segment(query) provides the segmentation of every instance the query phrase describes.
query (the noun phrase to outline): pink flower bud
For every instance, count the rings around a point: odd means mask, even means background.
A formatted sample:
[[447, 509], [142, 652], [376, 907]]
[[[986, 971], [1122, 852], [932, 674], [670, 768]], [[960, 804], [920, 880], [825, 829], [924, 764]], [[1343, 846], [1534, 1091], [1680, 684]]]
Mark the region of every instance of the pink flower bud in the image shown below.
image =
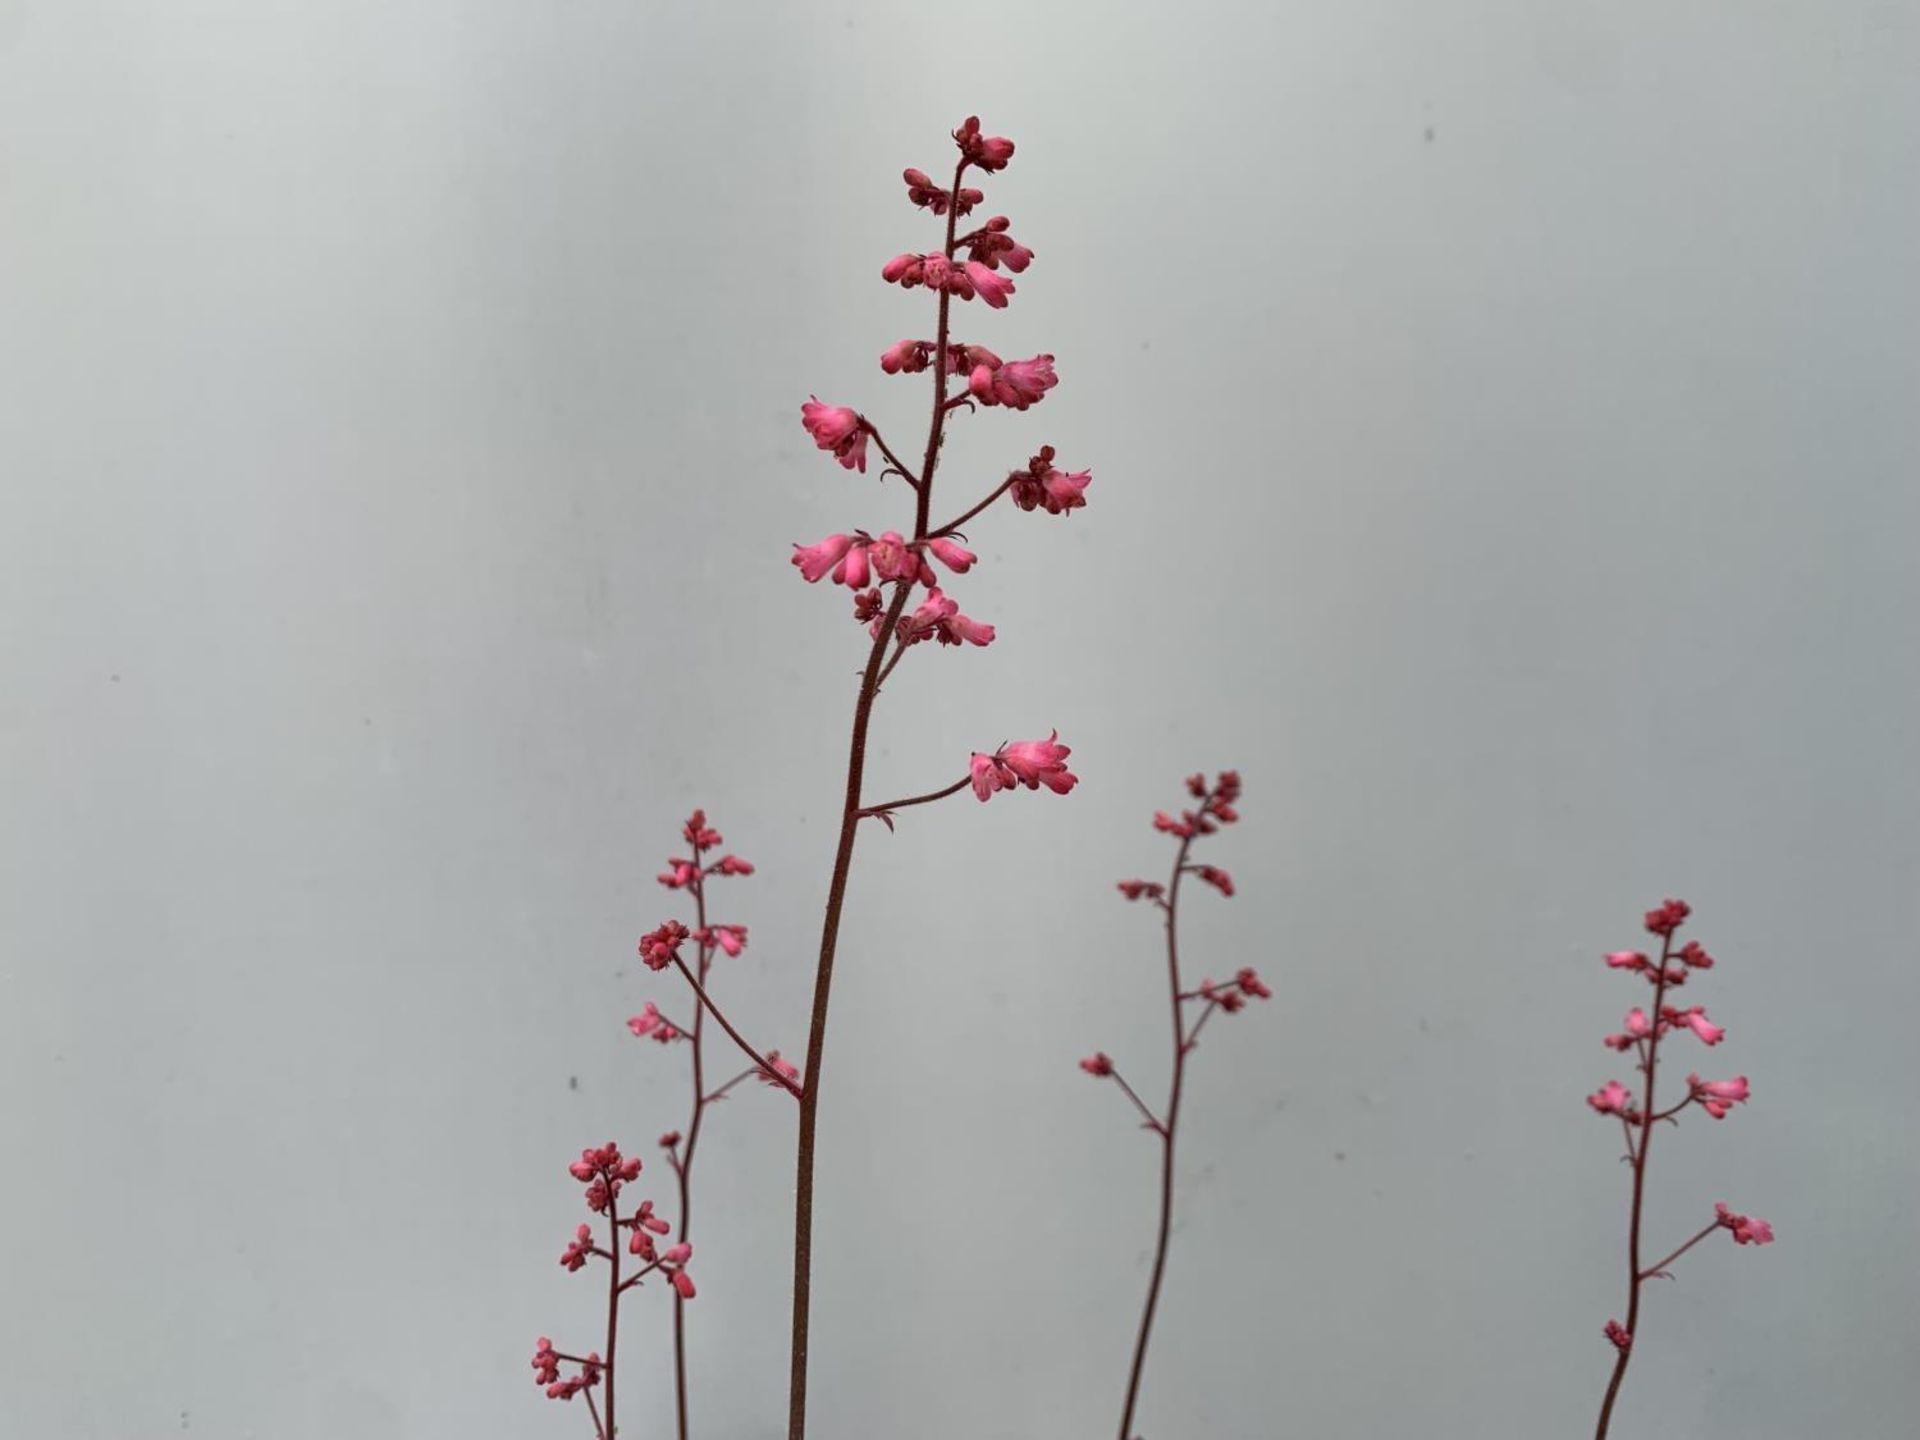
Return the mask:
[[1702, 1008], [1693, 1006], [1684, 1016], [1684, 1023], [1706, 1044], [1710, 1046], [1716, 1045], [1724, 1039], [1725, 1029], [1710, 1022]]
[[958, 574], [965, 574], [977, 561], [977, 555], [950, 539], [943, 537], [934, 537], [925, 542], [925, 548], [947, 568]]
[[1735, 1243], [1743, 1245], [1750, 1244], [1761, 1245], [1772, 1243], [1774, 1239], [1772, 1228], [1768, 1222], [1757, 1217], [1750, 1217], [1732, 1212], [1724, 1203], [1716, 1203], [1715, 1207], [1719, 1225], [1731, 1230]]
[[1078, 1061], [1081, 1069], [1091, 1076], [1102, 1078], [1109, 1076], [1113, 1073], [1113, 1062], [1103, 1051]]
[[1599, 1090], [1587, 1098], [1587, 1102], [1597, 1113], [1627, 1116], [1631, 1114], [1631, 1095], [1621, 1082], [1610, 1080]]

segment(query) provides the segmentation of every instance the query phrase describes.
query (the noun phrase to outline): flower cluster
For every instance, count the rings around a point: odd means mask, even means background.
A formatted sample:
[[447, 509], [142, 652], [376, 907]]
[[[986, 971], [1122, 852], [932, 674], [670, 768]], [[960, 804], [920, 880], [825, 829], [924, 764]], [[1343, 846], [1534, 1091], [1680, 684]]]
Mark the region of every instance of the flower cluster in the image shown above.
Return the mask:
[[1057, 743], [1058, 732], [1054, 730], [1046, 740], [1007, 742], [990, 755], [974, 752], [970, 764], [970, 783], [978, 798], [984, 802], [997, 791], [1023, 785], [1032, 791], [1044, 787], [1057, 794], [1069, 794], [1079, 779], [1066, 768], [1066, 760], [1071, 748]]
[[1715, 1204], [1715, 1219], [1661, 1259], [1646, 1263], [1641, 1254], [1642, 1203], [1649, 1152], [1657, 1124], [1677, 1124], [1681, 1113], [1697, 1105], [1716, 1121], [1749, 1099], [1750, 1085], [1744, 1074], [1728, 1080], [1703, 1080], [1697, 1073], [1688, 1075], [1685, 1095], [1662, 1109], [1656, 1091], [1663, 1043], [1681, 1034], [1710, 1048], [1721, 1044], [1728, 1033], [1698, 1005], [1682, 1007], [1666, 1003], [1667, 993], [1715, 964], [1708, 953], [1696, 940], [1676, 945], [1676, 935], [1692, 914], [1683, 901], [1669, 898], [1643, 915], [1644, 930], [1661, 941], [1657, 957], [1639, 950], [1618, 950], [1604, 955], [1608, 968], [1642, 977], [1653, 989], [1652, 1004], [1630, 1008], [1619, 1031], [1603, 1037], [1606, 1048], [1636, 1057], [1640, 1092], [1613, 1078], [1585, 1098], [1593, 1112], [1619, 1120], [1634, 1178], [1628, 1240], [1630, 1282], [1626, 1319], [1607, 1321], [1603, 1332], [1615, 1351], [1614, 1369], [1600, 1412], [1596, 1440], [1604, 1440], [1638, 1331], [1643, 1284], [1651, 1278], [1669, 1275], [1668, 1266], [1709, 1236], [1725, 1228], [1739, 1245], [1771, 1243], [1774, 1234], [1766, 1221], [1735, 1213], [1723, 1203]]
[[[960, 599], [941, 588], [932, 561], [956, 575], [966, 575], [979, 558], [962, 544], [961, 527], [1006, 494], [1020, 510], [1062, 514], [1084, 506], [1091, 473], [1060, 471], [1048, 445], [971, 509], [945, 525], [930, 525], [928, 506], [946, 418], [958, 407], [996, 407], [1023, 412], [1040, 403], [1059, 382], [1052, 352], [1008, 361], [983, 345], [950, 337], [950, 301], [979, 299], [992, 309], [1005, 308], [1016, 287], [1008, 275], [1024, 273], [1034, 261], [1034, 250], [1012, 238], [1010, 219], [999, 214], [963, 234], [956, 223], [984, 201], [984, 191], [964, 183], [970, 169], [992, 174], [1005, 168], [1015, 152], [1011, 140], [983, 133], [975, 116], [952, 132], [960, 156], [951, 184], [941, 184], [918, 168], [903, 173], [909, 202], [947, 220], [942, 249], [901, 253], [883, 265], [882, 279], [907, 289], [924, 288], [939, 295], [937, 337], [900, 339], [881, 354], [881, 368], [890, 375], [936, 371], [934, 432], [917, 475], [888, 445], [873, 422], [852, 407], [824, 404], [815, 397], [802, 407], [802, 423], [819, 448], [834, 454], [844, 467], [864, 470], [870, 441], [887, 459], [886, 475], [898, 475], [916, 492], [914, 531], [846, 529], [792, 549], [791, 562], [809, 585], [826, 580], [854, 591], [853, 615], [877, 645], [894, 644], [895, 652], [878, 677], [883, 680], [909, 649], [928, 640], [944, 647], [984, 647], [994, 642], [996, 627], [965, 614]], [[1017, 786], [1066, 793], [1075, 784], [1056, 734], [1047, 741], [1023, 742], [971, 758], [968, 780], [981, 799]], [[860, 811], [891, 823], [894, 806], [873, 806]], [[965, 376], [965, 393], [948, 395], [948, 379]]]
[[1215, 1014], [1236, 1014], [1251, 1000], [1268, 1000], [1274, 993], [1252, 966], [1241, 967], [1228, 982], [1204, 979], [1192, 990], [1183, 988], [1177, 936], [1182, 880], [1190, 874], [1228, 898], [1236, 894], [1232, 878], [1224, 869], [1189, 859], [1195, 842], [1238, 820], [1241, 779], [1236, 771], [1224, 771], [1210, 784], [1203, 772], [1189, 776], [1185, 785], [1193, 804], [1176, 815], [1161, 810], [1154, 815], [1153, 828], [1180, 841], [1167, 882], [1133, 879], [1117, 882], [1120, 893], [1131, 901], [1148, 900], [1165, 913], [1170, 1020], [1174, 1039], [1168, 1100], [1161, 1114], [1149, 1108], [1104, 1050], [1079, 1060], [1080, 1069], [1093, 1078], [1111, 1081], [1142, 1117], [1143, 1127], [1162, 1139], [1161, 1211], [1158, 1246], [1126, 1391], [1120, 1434], [1131, 1437], [1141, 1378], [1172, 1228], [1175, 1138], [1180, 1118], [1186, 1067], [1203, 1029]]
[[[578, 1273], [596, 1259], [609, 1264], [609, 1312], [605, 1350], [576, 1355], [556, 1350], [550, 1338], [539, 1337], [532, 1359], [535, 1381], [549, 1398], [570, 1401], [577, 1395], [602, 1389], [607, 1427], [612, 1425], [618, 1304], [628, 1290], [639, 1287], [646, 1275], [664, 1273], [676, 1294], [684, 1299], [696, 1293], [686, 1269], [692, 1247], [682, 1244], [656, 1250], [655, 1237], [669, 1232], [669, 1224], [654, 1214], [653, 1201], [644, 1201], [623, 1217], [619, 1201], [622, 1191], [641, 1175], [642, 1160], [623, 1155], [617, 1143], [611, 1142], [586, 1149], [568, 1168], [570, 1175], [585, 1186], [584, 1199], [590, 1212], [607, 1217], [608, 1245], [597, 1243], [592, 1224], [580, 1223], [558, 1261], [569, 1272]], [[640, 1261], [640, 1268], [622, 1277], [620, 1250]], [[573, 1374], [562, 1375], [563, 1364], [575, 1367]], [[621, 1231], [629, 1232], [626, 1245], [620, 1246]]]

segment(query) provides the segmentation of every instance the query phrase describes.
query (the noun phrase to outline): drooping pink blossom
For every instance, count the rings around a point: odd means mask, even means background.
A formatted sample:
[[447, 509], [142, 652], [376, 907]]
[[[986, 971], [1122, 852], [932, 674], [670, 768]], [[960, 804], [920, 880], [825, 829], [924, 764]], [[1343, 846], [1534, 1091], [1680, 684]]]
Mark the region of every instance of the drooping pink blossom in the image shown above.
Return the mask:
[[874, 540], [868, 548], [869, 556], [875, 575], [883, 581], [909, 580], [917, 577], [920, 567], [919, 558], [899, 533], [890, 529]]
[[952, 134], [962, 154], [970, 164], [990, 173], [1004, 169], [1014, 154], [1014, 142], [1006, 137], [982, 135], [978, 116], [970, 116]]
[[1000, 789], [1013, 787], [1015, 780], [1011, 773], [1002, 766], [996, 756], [973, 752], [970, 758], [970, 781], [973, 789], [979, 799], [984, 802]]
[[696, 1287], [689, 1274], [683, 1269], [674, 1269], [669, 1276], [669, 1281], [678, 1296], [683, 1300], [695, 1299]]
[[977, 561], [977, 555], [949, 538], [937, 536], [925, 541], [925, 549], [950, 570], [957, 574], [965, 574]]
[[859, 414], [850, 407], [829, 405], [812, 398], [802, 407], [803, 425], [813, 437], [819, 449], [832, 452], [844, 467], [864, 472], [866, 468], [867, 429]]
[[1703, 1008], [1696, 1006], [1685, 1012], [1683, 1021], [1701, 1041], [1710, 1046], [1719, 1044], [1725, 1037], [1725, 1029], [1709, 1021]]
[[1103, 1052], [1098, 1052], [1079, 1061], [1080, 1068], [1091, 1076], [1103, 1078], [1112, 1075], [1114, 1067], [1110, 1057]]
[[1597, 1113], [1606, 1114], [1629, 1115], [1632, 1110], [1630, 1091], [1618, 1081], [1611, 1080], [1587, 1098], [1587, 1102]]
[[1762, 1245], [1774, 1242], [1774, 1235], [1770, 1224], [1763, 1219], [1743, 1215], [1733, 1212], [1723, 1202], [1715, 1205], [1718, 1222], [1721, 1226], [1730, 1230], [1736, 1243]]
[[645, 1002], [641, 1013], [630, 1018], [627, 1023], [629, 1029], [637, 1038], [650, 1036], [660, 1043], [669, 1043], [682, 1037], [682, 1033], [660, 1012], [654, 1002]]
[[902, 339], [883, 352], [881, 358], [881, 368], [887, 374], [920, 373], [930, 364], [932, 345], [926, 340]]
[[[909, 616], [903, 618], [896, 630], [900, 643], [910, 645], [932, 638], [944, 645], [970, 644], [984, 647], [994, 639], [995, 631], [992, 625], [975, 621], [960, 613], [956, 602], [936, 587], [931, 589], [925, 601]], [[876, 620], [872, 623], [876, 633], [880, 622]]]
[[559, 1259], [559, 1263], [570, 1272], [577, 1272], [585, 1266], [592, 1253], [593, 1247], [591, 1227], [583, 1222], [577, 1228], [574, 1239], [568, 1243]]
[[1004, 406], [1022, 411], [1039, 402], [1058, 382], [1053, 366], [1052, 354], [1041, 354], [1025, 360], [1003, 362], [997, 366], [979, 364], [972, 370], [969, 380], [970, 393], [983, 404]]
[[694, 937], [700, 944], [716, 946], [730, 957], [738, 956], [745, 947], [747, 939], [747, 926], [735, 924], [713, 924], [694, 932]]
[[655, 1207], [653, 1201], [649, 1200], [641, 1203], [631, 1222], [635, 1228], [657, 1235], [664, 1235], [670, 1233], [672, 1227], [666, 1220], [654, 1213]]
[[1015, 284], [980, 262], [969, 260], [964, 267], [964, 275], [979, 298], [993, 309], [1007, 308], [1008, 299], [1016, 290]]
[[1030, 460], [1028, 470], [1011, 475], [1011, 498], [1020, 509], [1028, 511], [1043, 507], [1048, 514], [1061, 514], [1085, 506], [1084, 492], [1092, 478], [1089, 471], [1069, 473], [1058, 470], [1051, 464], [1055, 453], [1052, 446], [1045, 446]]
[[1046, 740], [1020, 741], [1003, 746], [998, 753], [999, 762], [1030, 790], [1043, 786], [1057, 794], [1067, 794], [1077, 783], [1077, 779], [1064, 764], [1072, 749], [1057, 743], [1058, 731], [1054, 730]]
[[811, 546], [795, 545], [791, 563], [799, 568], [806, 583], [816, 583], [840, 565], [854, 544], [853, 537], [836, 533]]
[[1201, 880], [1219, 890], [1223, 895], [1230, 897], [1234, 895], [1235, 889], [1230, 874], [1223, 869], [1210, 865], [1202, 865], [1195, 868], [1195, 873]]
[[1704, 1081], [1696, 1074], [1689, 1074], [1688, 1079], [1690, 1094], [1714, 1119], [1723, 1119], [1736, 1104], [1744, 1103], [1750, 1098], [1750, 1089], [1747, 1077], [1743, 1075], [1720, 1081]]

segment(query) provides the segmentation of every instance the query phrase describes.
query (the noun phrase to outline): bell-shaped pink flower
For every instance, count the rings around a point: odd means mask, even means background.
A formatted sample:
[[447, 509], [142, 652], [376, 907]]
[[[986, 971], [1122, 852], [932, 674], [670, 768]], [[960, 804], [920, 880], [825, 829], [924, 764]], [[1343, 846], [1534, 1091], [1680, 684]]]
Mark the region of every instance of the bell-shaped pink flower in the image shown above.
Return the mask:
[[1625, 1020], [1625, 1029], [1627, 1034], [1636, 1039], [1644, 1038], [1652, 1033], [1652, 1023], [1643, 1008], [1635, 1007], [1627, 1013]]
[[1684, 1022], [1696, 1035], [1701, 1041], [1710, 1046], [1717, 1045], [1725, 1038], [1725, 1029], [1710, 1022], [1702, 1008], [1695, 1006], [1684, 1013]]
[[1647, 969], [1651, 963], [1647, 955], [1634, 951], [1618, 951], [1606, 953], [1605, 959], [1608, 966], [1614, 968], [1621, 968], [1639, 971]]
[[799, 568], [806, 583], [816, 583], [839, 565], [854, 543], [851, 537], [845, 534], [834, 534], [811, 546], [795, 545], [791, 563]]
[[1689, 1074], [1688, 1081], [1691, 1097], [1699, 1103], [1713, 1119], [1723, 1119], [1735, 1105], [1746, 1102], [1750, 1096], [1749, 1081], [1744, 1075], [1721, 1081], [1704, 1081], [1696, 1074]]
[[1001, 405], [1023, 411], [1041, 400], [1046, 392], [1058, 384], [1051, 354], [1041, 354], [1026, 360], [1005, 362], [996, 367], [984, 364], [976, 365], [969, 378], [969, 389], [975, 398], [988, 405]]
[[944, 537], [933, 537], [925, 542], [925, 549], [932, 554], [947, 568], [957, 574], [964, 574], [977, 562], [977, 556], [952, 540]]
[[845, 468], [865, 471], [867, 431], [858, 413], [850, 407], [827, 405], [810, 396], [810, 401], [803, 405], [803, 425], [813, 437], [818, 448], [832, 452]]
[[1014, 742], [1002, 747], [998, 754], [999, 762], [1031, 790], [1043, 786], [1057, 794], [1067, 794], [1077, 783], [1077, 778], [1067, 768], [1065, 762], [1071, 751], [1069, 747], [1058, 744], [1056, 730], [1045, 740]]
[[1587, 1099], [1587, 1103], [1597, 1112], [1603, 1114], [1616, 1114], [1625, 1116], [1631, 1113], [1631, 1095], [1625, 1086], [1617, 1081], [1610, 1080]]
[[1715, 1208], [1719, 1225], [1730, 1230], [1736, 1243], [1762, 1245], [1774, 1242], [1774, 1236], [1770, 1224], [1763, 1219], [1743, 1215], [1733, 1212], [1723, 1203], [1716, 1203]]
[[1006, 308], [1009, 296], [1016, 292], [1016, 287], [1011, 280], [1006, 279], [980, 262], [969, 260], [964, 267], [965, 276], [978, 296], [991, 308]]
[[887, 349], [881, 356], [881, 368], [887, 374], [918, 373], [926, 369], [930, 362], [931, 344], [925, 340], [903, 339]]
[[918, 575], [920, 564], [918, 557], [900, 534], [894, 531], [886, 531], [869, 545], [869, 557], [875, 574], [882, 580], [910, 580]]

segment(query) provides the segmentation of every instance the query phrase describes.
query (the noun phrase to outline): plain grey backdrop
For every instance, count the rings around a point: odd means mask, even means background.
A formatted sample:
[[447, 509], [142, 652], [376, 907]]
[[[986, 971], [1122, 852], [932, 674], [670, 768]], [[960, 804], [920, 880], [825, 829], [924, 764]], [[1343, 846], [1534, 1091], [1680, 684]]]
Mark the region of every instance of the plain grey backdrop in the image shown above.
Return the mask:
[[[596, 1287], [553, 1263], [580, 1211], [569, 1156], [608, 1136], [642, 1147], [682, 1116], [680, 1060], [626, 1034], [623, 1017], [679, 991], [635, 966], [635, 937], [679, 908], [651, 879], [694, 803], [762, 870], [726, 893], [753, 944], [716, 984], [749, 1031], [798, 1054], [860, 644], [840, 594], [800, 585], [788, 544], [904, 517], [906, 497], [813, 451], [797, 420], [810, 391], [917, 436], [927, 387], [878, 372], [880, 349], [929, 328], [930, 302], [879, 283], [885, 257], [934, 243], [897, 172], [949, 165], [948, 130], [972, 110], [1021, 147], [988, 201], [1039, 254], [1006, 312], [962, 309], [962, 339], [1057, 356], [1062, 385], [1032, 412], [960, 417], [941, 484], [957, 510], [1046, 440], [1096, 480], [1070, 520], [998, 510], [971, 529], [983, 563], [953, 589], [1001, 634], [988, 651], [916, 651], [877, 714], [873, 798], [944, 784], [974, 748], [1059, 727], [1084, 783], [1071, 797], [956, 798], [861, 839], [824, 1098], [814, 1379], [821, 1440], [1063, 1440], [1111, 1435], [1153, 1225], [1154, 1146], [1074, 1060], [1102, 1046], [1156, 1093], [1165, 1069], [1155, 924], [1110, 888], [1168, 858], [1146, 821], [1193, 768], [1242, 768], [1245, 823], [1209, 848], [1243, 893], [1192, 906], [1193, 967], [1261, 966], [1279, 997], [1208, 1034], [1194, 1073], [1176, 1249], [1140, 1427], [1154, 1440], [1589, 1434], [1622, 1298], [1626, 1171], [1582, 1097], [1621, 1065], [1598, 1042], [1637, 994], [1598, 962], [1664, 893], [1687, 896], [1720, 966], [1693, 991], [1730, 1029], [1702, 1070], [1753, 1076], [1750, 1107], [1660, 1141], [1649, 1240], [1682, 1236], [1721, 1198], [1772, 1219], [1774, 1247], [1704, 1246], [1651, 1299], [1618, 1435], [1889, 1438], [1913, 1433], [1920, 1264], [1915, 1229], [1920, 790], [1915, 771], [1920, 17], [1911, 3], [640, 3], [636, 0], [17, 0], [0, 4], [0, 738], [6, 775], [0, 968], [0, 1436], [85, 1440], [582, 1437], [587, 1417], [538, 1398], [526, 1360], [537, 1333], [591, 1345]], [[783, 1434], [791, 1109], [760, 1091], [716, 1111], [701, 1176], [693, 1363], [702, 1440]], [[628, 1322], [633, 1440], [667, 1432], [665, 1302]]]

